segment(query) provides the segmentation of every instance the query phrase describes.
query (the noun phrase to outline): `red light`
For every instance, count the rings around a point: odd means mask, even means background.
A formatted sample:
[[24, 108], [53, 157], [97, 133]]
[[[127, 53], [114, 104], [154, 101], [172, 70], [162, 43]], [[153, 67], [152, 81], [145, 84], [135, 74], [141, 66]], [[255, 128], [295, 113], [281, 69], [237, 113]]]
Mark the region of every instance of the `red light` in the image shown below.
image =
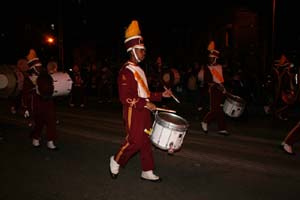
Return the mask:
[[49, 44], [54, 44], [54, 40], [55, 41], [53, 37], [49, 36], [46, 38], [46, 42]]

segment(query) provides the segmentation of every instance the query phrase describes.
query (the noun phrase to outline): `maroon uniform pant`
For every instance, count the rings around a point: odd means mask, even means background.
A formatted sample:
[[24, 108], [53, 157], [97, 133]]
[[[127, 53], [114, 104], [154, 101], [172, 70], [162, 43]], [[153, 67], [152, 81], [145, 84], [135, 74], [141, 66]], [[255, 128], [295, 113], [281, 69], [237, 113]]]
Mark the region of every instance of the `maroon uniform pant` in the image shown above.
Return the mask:
[[[136, 111], [138, 110], [133, 111], [133, 114], [131, 119], [133, 123], [129, 123], [127, 117], [124, 118], [126, 128], [127, 136], [116, 155], [115, 156], [115, 160], [123, 167], [126, 165], [130, 158], [134, 156], [137, 153], [139, 153], [141, 165], [143, 171], [154, 170], [154, 161], [152, 151], [152, 144], [149, 135], [144, 132], [145, 129], [149, 129], [151, 126], [150, 122], [151, 122], [149, 110], [143, 109], [140, 111]], [[128, 114], [125, 110], [126, 115]]]
[[47, 141], [53, 141], [55, 140], [57, 136], [56, 131], [56, 113], [53, 99], [45, 99], [42, 97], [38, 95], [36, 95], [34, 99], [34, 118], [35, 124], [34, 129], [32, 133], [32, 137], [36, 139], [40, 139], [42, 134], [43, 128], [46, 127], [46, 135]]
[[208, 123], [208, 125], [211, 121], [216, 120], [218, 127], [219, 130], [226, 130], [225, 119], [225, 115], [223, 111], [223, 106], [225, 96], [224, 95], [221, 90], [220, 90], [216, 87], [211, 86], [210, 89], [209, 93], [210, 95], [210, 109], [208, 113], [204, 116], [203, 122]]

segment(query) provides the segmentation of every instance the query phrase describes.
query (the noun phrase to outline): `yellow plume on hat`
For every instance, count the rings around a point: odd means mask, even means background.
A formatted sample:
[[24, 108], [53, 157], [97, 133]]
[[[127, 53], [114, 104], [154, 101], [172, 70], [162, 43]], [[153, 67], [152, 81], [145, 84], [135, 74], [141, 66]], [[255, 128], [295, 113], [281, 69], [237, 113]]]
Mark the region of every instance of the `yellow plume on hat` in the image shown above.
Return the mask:
[[133, 36], [136, 36], [141, 34], [141, 32], [139, 28], [139, 25], [137, 20], [133, 20], [126, 30], [125, 33], [125, 38], [129, 38]]
[[37, 56], [36, 53], [34, 49], [30, 49], [29, 53], [26, 58], [27, 58], [28, 62], [29, 61], [33, 59], [38, 57]]

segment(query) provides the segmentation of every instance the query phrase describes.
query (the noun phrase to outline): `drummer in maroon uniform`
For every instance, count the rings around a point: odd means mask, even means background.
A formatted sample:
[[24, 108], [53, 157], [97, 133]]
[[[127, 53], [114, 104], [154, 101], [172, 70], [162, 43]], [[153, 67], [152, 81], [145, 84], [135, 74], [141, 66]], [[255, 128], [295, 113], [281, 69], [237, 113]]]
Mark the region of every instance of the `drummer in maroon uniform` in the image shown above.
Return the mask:
[[152, 153], [152, 146], [148, 133], [152, 126], [151, 119], [151, 111], [156, 110], [156, 106], [150, 101], [160, 101], [162, 97], [171, 97], [172, 93], [169, 89], [163, 92], [153, 93], [149, 91], [146, 77], [144, 71], [139, 65], [140, 62], [144, 60], [146, 53], [143, 38], [140, 34], [140, 31], [137, 20], [133, 20], [125, 32], [125, 45], [130, 57], [128, 61], [123, 65], [119, 72], [118, 79], [119, 98], [123, 106], [123, 119], [125, 124], [126, 137], [119, 150], [116, 154], [110, 157], [110, 174], [113, 179], [117, 178], [120, 166], [124, 167], [127, 163], [136, 153], [140, 153], [140, 158], [142, 170], [141, 179], [157, 182], [161, 180], [161, 178], [154, 174], [154, 161]]
[[54, 89], [53, 80], [51, 76], [46, 69], [42, 69], [42, 64], [33, 49], [31, 49], [29, 55], [27, 56], [28, 60], [28, 65], [33, 72], [30, 76], [29, 76], [35, 86], [33, 97], [33, 109], [34, 128], [31, 134], [32, 140], [32, 144], [35, 148], [40, 146], [40, 142], [42, 138], [42, 132], [45, 125], [46, 127], [46, 132], [47, 148], [50, 150], [58, 150], [54, 142], [57, 138], [56, 129], [56, 114], [55, 107], [53, 99], [53, 93]]
[[204, 74], [204, 81], [208, 86], [209, 93], [210, 109], [206, 115], [205, 115], [201, 124], [203, 130], [206, 134], [208, 131], [208, 125], [212, 120], [216, 119], [218, 127], [218, 133], [224, 135], [230, 135], [226, 129], [225, 119], [225, 115], [223, 111], [223, 105], [225, 98], [226, 89], [224, 87], [224, 81], [223, 74], [222, 65], [217, 63], [217, 58], [219, 58], [219, 51], [215, 50], [215, 45], [214, 41], [211, 41], [208, 47], [209, 54], [208, 59], [208, 65], [205, 69]]

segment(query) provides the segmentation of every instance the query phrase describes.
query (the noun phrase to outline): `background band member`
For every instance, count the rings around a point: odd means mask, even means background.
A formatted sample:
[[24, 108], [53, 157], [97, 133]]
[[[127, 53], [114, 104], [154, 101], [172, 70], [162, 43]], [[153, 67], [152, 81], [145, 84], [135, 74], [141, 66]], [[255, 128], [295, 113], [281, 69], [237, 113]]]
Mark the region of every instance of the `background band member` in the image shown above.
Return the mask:
[[292, 83], [293, 78], [291, 72], [291, 64], [288, 60], [286, 55], [285, 54], [281, 54], [280, 58], [274, 65], [274, 69], [273, 67], [274, 72], [275, 92], [273, 105], [274, 115], [278, 118], [282, 120], [287, 120], [287, 116], [286, 114], [288, 107], [289, 109], [288, 103], [284, 101], [284, 97], [290, 94], [294, 95], [294, 91], [295, 89], [293, 84]]
[[293, 145], [296, 143], [300, 141], [300, 121], [298, 121], [296, 125], [290, 130], [281, 144], [281, 147], [283, 151], [290, 155], [295, 155], [295, 153], [293, 151]]
[[[154, 92], [163, 92], [165, 89], [165, 87], [171, 89], [175, 88], [174, 87], [174, 83], [175, 79], [174, 74], [170, 67], [169, 67], [163, 63], [162, 57], [158, 56], [154, 64], [150, 70], [150, 74], [148, 77], [149, 85], [149, 89]], [[159, 102], [157, 102], [157, 105], [161, 107], [170, 107], [174, 101], [173, 100], [168, 98], [164, 98]]]
[[56, 114], [54, 102], [53, 97], [53, 93], [54, 89], [53, 80], [51, 76], [47, 71], [47, 70], [42, 68], [42, 64], [33, 49], [31, 49], [29, 54], [27, 57], [28, 61], [28, 65], [34, 72], [29, 78], [31, 79], [33, 84], [35, 85], [35, 89], [33, 95], [33, 110], [34, 128], [31, 134], [32, 140], [32, 145], [35, 147], [39, 147], [42, 134], [43, 127], [46, 126], [46, 130], [47, 148], [51, 150], [56, 150], [57, 148], [54, 143], [57, 137], [56, 130]]
[[71, 77], [73, 81], [73, 83], [72, 88], [70, 96], [70, 107], [74, 107], [76, 105], [80, 105], [80, 107], [84, 107], [85, 106], [86, 96], [85, 92], [86, 86], [86, 80], [81, 72], [81, 69], [79, 65], [75, 64], [74, 65], [72, 71]]
[[19, 92], [15, 95], [11, 96], [9, 96], [10, 102], [10, 109], [12, 114], [21, 113], [25, 111], [23, 111], [22, 102], [22, 93], [24, 81], [24, 75], [28, 69], [27, 60], [28, 59], [22, 58], [17, 61], [17, 67], [15, 70], [15, 74], [17, 78], [18, 88], [17, 88]]
[[209, 52], [208, 61], [208, 65], [205, 69], [204, 76], [204, 82], [208, 85], [209, 95], [209, 101], [210, 107], [208, 113], [204, 117], [201, 123], [202, 128], [205, 133], [209, 132], [208, 131], [208, 125], [211, 121], [216, 119], [218, 127], [218, 133], [224, 135], [229, 135], [228, 131], [226, 130], [225, 115], [223, 111], [223, 102], [224, 104], [226, 90], [223, 85], [224, 83], [222, 65], [217, 63], [217, 59], [219, 56], [219, 51], [214, 49], [214, 42], [212, 41], [208, 48]]
[[172, 94], [170, 90], [158, 93], [151, 93], [149, 90], [146, 76], [143, 69], [139, 65], [140, 62], [144, 60], [146, 53], [143, 38], [140, 34], [140, 30], [137, 21], [133, 20], [125, 32], [125, 45], [130, 57], [128, 61], [123, 65], [119, 72], [118, 79], [119, 98], [123, 106], [123, 118], [125, 126], [126, 138], [119, 150], [116, 154], [110, 157], [110, 174], [112, 178], [116, 178], [119, 173], [119, 168], [125, 166], [131, 157], [138, 153], [140, 154], [140, 158], [142, 170], [141, 177], [143, 180], [147, 180], [157, 182], [161, 180], [161, 178], [154, 174], [154, 161], [152, 151], [152, 145], [148, 134], [146, 133], [152, 128], [151, 117], [151, 111], [155, 111], [156, 107], [151, 101], [159, 101], [162, 97], [170, 97]]

